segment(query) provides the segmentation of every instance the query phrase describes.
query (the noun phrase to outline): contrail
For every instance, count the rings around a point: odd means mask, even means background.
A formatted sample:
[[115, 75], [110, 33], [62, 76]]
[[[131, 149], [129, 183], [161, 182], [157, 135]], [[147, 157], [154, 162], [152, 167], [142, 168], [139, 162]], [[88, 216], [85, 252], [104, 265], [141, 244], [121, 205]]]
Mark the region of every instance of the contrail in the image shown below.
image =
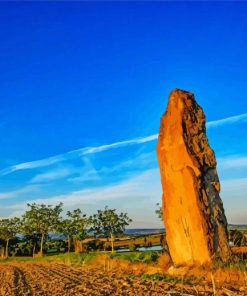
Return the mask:
[[214, 121], [211, 121], [206, 124], [207, 128], [217, 127], [220, 126], [228, 124], [233, 124], [239, 122], [246, 122], [247, 120], [247, 113], [244, 113], [244, 114], [233, 116], [218, 120]]
[[[74, 150], [61, 154], [42, 159], [18, 164], [5, 168], [0, 171], [0, 176], [8, 175], [16, 171], [31, 169], [49, 166], [53, 164], [57, 163], [78, 157], [84, 155], [93, 154], [117, 148], [131, 145], [135, 145], [149, 142], [157, 140], [159, 134], [154, 134], [149, 136], [140, 138], [136, 138], [99, 146], [91, 147], [86, 147]], [[243, 114], [229, 117], [226, 118], [208, 122], [206, 125], [208, 129], [215, 128], [223, 125], [232, 124], [239, 122], [247, 122], [247, 113]]]

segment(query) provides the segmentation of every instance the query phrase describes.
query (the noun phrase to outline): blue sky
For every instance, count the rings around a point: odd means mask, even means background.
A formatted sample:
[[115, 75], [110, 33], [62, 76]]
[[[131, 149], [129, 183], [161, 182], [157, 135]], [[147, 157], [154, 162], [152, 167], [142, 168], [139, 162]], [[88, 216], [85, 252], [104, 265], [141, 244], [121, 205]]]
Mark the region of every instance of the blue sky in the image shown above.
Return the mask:
[[155, 2], [100, 2], [6, 3], [0, 2], [0, 203], [0, 216], [22, 215], [27, 202], [37, 201], [52, 204], [63, 201], [66, 210], [78, 207], [89, 214], [106, 205], [128, 212], [134, 221], [132, 227], [158, 227], [162, 225], [154, 214], [155, 204], [161, 200], [161, 188], [155, 150], [160, 118], [166, 107], [168, 94], [174, 88], [182, 88], [194, 93], [198, 102], [203, 108], [207, 118], [209, 141], [216, 154], [222, 189], [221, 194], [229, 223], [247, 223], [247, 109], [246, 88], [247, 66], [247, 3], [217, 2]]

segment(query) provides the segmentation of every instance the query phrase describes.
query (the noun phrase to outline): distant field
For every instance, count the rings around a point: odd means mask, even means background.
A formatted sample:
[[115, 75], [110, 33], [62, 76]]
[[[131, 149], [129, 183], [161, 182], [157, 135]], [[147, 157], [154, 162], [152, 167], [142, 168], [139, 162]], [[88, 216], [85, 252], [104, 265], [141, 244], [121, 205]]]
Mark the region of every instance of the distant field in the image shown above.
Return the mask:
[[228, 224], [228, 229], [231, 230], [235, 229], [243, 231], [247, 231], [247, 225], [245, 224], [239, 224], [241, 225], [235, 224]]

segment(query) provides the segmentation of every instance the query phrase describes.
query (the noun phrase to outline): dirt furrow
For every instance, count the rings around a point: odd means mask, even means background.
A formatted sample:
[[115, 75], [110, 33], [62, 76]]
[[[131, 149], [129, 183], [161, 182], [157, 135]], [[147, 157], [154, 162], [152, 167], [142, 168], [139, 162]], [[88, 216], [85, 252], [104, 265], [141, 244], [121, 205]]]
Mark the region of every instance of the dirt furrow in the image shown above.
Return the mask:
[[31, 292], [30, 287], [23, 272], [20, 268], [13, 266], [14, 277], [15, 295], [16, 296], [20, 296], [24, 295], [26, 296], [30, 296], [32, 295]]
[[[23, 263], [0, 264], [0, 296], [91, 296], [167, 296], [173, 296], [182, 295], [187, 296], [192, 295], [213, 295], [213, 288], [207, 285], [207, 290], [202, 286], [193, 286], [178, 284], [173, 284], [162, 281], [155, 281], [151, 279], [144, 279], [140, 277], [127, 274], [118, 270], [114, 270], [106, 272], [99, 268], [93, 267], [82, 268], [72, 267], [58, 263]], [[217, 287], [217, 296], [227, 295], [231, 292], [229, 289], [221, 290]], [[230, 295], [245, 295], [243, 293], [236, 291]]]
[[35, 266], [31, 269], [24, 267], [26, 266], [21, 266], [21, 268], [23, 271], [25, 275], [26, 279], [29, 284], [29, 288], [31, 292], [31, 295], [40, 296], [46, 296], [47, 295], [42, 285], [42, 282], [47, 280], [46, 276], [45, 278], [44, 276], [41, 281], [40, 275]]
[[[61, 269], [57, 266], [59, 265], [52, 265], [50, 269], [50, 275], [51, 277], [60, 278], [69, 282], [73, 281], [74, 283], [79, 284], [81, 283], [82, 278], [82, 274], [79, 272], [76, 273], [71, 270], [70, 269], [69, 267]], [[39, 269], [43, 269], [43, 272], [46, 272], [47, 268], [47, 267], [41, 265], [40, 264]]]
[[28, 267], [24, 267], [24, 269], [29, 279], [33, 283], [33, 287], [37, 289], [38, 288], [41, 292], [38, 294], [43, 295], [59, 295], [63, 293], [65, 285], [66, 285], [67, 281], [61, 277], [58, 277], [54, 275], [53, 270], [50, 268], [43, 269], [40, 265], [36, 264], [35, 265], [31, 273]]

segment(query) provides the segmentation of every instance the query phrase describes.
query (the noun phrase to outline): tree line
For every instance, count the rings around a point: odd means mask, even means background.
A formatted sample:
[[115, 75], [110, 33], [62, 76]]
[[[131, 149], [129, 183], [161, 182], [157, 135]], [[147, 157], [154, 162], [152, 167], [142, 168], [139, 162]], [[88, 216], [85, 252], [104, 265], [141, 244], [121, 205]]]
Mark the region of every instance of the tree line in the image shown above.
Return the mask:
[[45, 240], [49, 233], [61, 233], [66, 237], [68, 253], [71, 251], [71, 245], [77, 240], [83, 240], [89, 235], [96, 237], [105, 237], [110, 239], [112, 252], [114, 249], [114, 239], [115, 237], [124, 233], [125, 229], [133, 220], [128, 217], [127, 213], [117, 213], [115, 209], [111, 209], [106, 206], [89, 217], [78, 208], [72, 211], [67, 211], [66, 217], [62, 217], [63, 207], [62, 202], [54, 206], [34, 203], [30, 204], [28, 202], [26, 211], [21, 218], [10, 218], [0, 219], [0, 239], [4, 248], [1, 256], [7, 258], [9, 254], [9, 248], [10, 242], [15, 240], [18, 235], [25, 237], [25, 239], [31, 242], [33, 257], [36, 253], [43, 257]]

